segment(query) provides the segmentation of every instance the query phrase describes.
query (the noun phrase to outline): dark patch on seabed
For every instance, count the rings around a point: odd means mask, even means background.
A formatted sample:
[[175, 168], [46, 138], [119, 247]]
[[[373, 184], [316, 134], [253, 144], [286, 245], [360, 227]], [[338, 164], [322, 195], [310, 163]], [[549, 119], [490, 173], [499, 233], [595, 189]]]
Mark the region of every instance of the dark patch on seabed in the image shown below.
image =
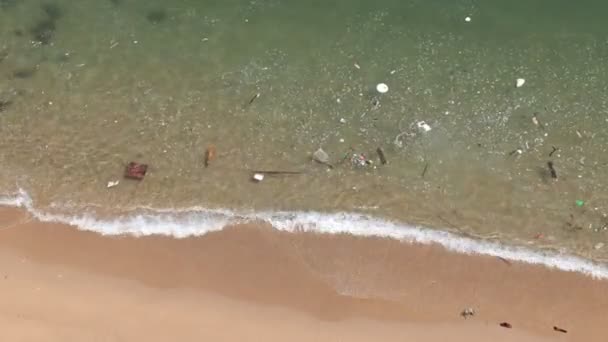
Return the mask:
[[63, 12], [59, 6], [55, 4], [49, 3], [41, 4], [41, 8], [45, 14], [30, 30], [33, 40], [43, 45], [47, 45], [51, 43], [51, 42], [54, 37], [57, 27], [57, 21], [63, 16]]
[[168, 16], [166, 11], [162, 9], [156, 9], [148, 12], [146, 16], [147, 20], [153, 24], [157, 24], [165, 21], [168, 17]]
[[37, 69], [33, 67], [29, 67], [31, 68], [26, 68], [15, 70], [12, 74], [12, 78], [23, 79], [31, 78], [36, 73]]

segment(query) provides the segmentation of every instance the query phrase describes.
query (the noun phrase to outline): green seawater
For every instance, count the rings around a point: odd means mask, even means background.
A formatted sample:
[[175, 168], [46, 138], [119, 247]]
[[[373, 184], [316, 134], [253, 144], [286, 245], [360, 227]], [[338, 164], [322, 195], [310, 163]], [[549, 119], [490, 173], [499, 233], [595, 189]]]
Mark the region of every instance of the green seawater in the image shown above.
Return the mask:
[[[25, 188], [40, 208], [96, 208], [105, 212], [128, 207], [184, 208], [193, 207], [270, 210], [354, 211], [413, 224], [455, 230], [468, 235], [561, 250], [599, 260], [608, 260], [608, 248], [594, 248], [608, 239], [608, 27], [605, 23], [607, 1], [525, 0], [374, 0], [297, 1], [293, 0], [153, 0], [22, 0], [0, 0], [0, 189], [7, 194]], [[135, 160], [151, 165], [143, 182], [122, 180], [125, 163]], [[261, 183], [250, 182], [252, 169], [302, 171], [301, 175], [268, 177]], [[328, 152], [333, 168], [310, 161], [318, 147]], [[352, 154], [363, 154], [374, 163], [361, 168], [351, 165]], [[214, 144], [218, 155], [207, 168], [202, 165], [206, 148]], [[382, 166], [375, 150], [382, 148], [389, 163]], [[386, 94], [377, 93], [376, 84], [383, 82], [390, 88]], [[552, 178], [547, 162], [552, 161], [558, 179]], [[106, 183], [120, 179], [118, 187], [106, 189]], [[526, 80], [522, 87], [515, 87], [518, 77]], [[420, 129], [423, 120], [432, 130]]]

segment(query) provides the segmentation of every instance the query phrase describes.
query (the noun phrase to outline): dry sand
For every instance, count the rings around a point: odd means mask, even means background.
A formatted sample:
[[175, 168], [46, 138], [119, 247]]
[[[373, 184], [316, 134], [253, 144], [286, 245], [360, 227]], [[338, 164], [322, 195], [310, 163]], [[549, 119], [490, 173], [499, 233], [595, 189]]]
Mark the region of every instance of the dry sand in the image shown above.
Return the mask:
[[[452, 254], [436, 246], [411, 245], [385, 239], [361, 238], [344, 235], [334, 236], [305, 233], [282, 233], [263, 226], [239, 226], [196, 238], [176, 239], [161, 237], [105, 237], [66, 226], [32, 221], [24, 211], [4, 208], [0, 210], [0, 341], [311, 341], [563, 341], [606, 341], [608, 337], [608, 282], [594, 280], [585, 276], [517, 263], [508, 264], [495, 258]], [[458, 315], [461, 310], [469, 306], [478, 310], [475, 317], [465, 320]], [[513, 330], [498, 327], [503, 320], [512, 323]], [[568, 330], [567, 334], [552, 331], [555, 324]]]

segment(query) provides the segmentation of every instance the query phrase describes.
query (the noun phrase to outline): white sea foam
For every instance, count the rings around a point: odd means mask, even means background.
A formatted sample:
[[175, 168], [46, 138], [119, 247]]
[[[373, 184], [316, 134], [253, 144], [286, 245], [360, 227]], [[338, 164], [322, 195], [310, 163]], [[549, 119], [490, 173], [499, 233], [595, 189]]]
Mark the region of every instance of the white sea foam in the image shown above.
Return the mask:
[[405, 242], [427, 244], [438, 244], [451, 251], [468, 254], [483, 254], [531, 264], [537, 264], [565, 271], [578, 272], [597, 278], [608, 279], [608, 266], [575, 256], [553, 252], [539, 251], [517, 246], [509, 246], [496, 242], [477, 240], [440, 230], [407, 225], [356, 213], [282, 212], [237, 212], [229, 210], [214, 210], [202, 208], [192, 208], [176, 210], [172, 209], [137, 208], [124, 215], [108, 220], [99, 219], [92, 214], [85, 214], [72, 216], [43, 212], [35, 208], [29, 195], [23, 190], [14, 196], [0, 197], [0, 205], [26, 208], [35, 218], [45, 222], [58, 222], [72, 225], [84, 230], [94, 231], [106, 235], [130, 234], [135, 236], [156, 235], [166, 235], [178, 238], [203, 235], [209, 232], [220, 230], [228, 225], [254, 221], [262, 221], [271, 224], [275, 229], [283, 231], [309, 231], [330, 234], [348, 233], [358, 236], [368, 236], [389, 237]]

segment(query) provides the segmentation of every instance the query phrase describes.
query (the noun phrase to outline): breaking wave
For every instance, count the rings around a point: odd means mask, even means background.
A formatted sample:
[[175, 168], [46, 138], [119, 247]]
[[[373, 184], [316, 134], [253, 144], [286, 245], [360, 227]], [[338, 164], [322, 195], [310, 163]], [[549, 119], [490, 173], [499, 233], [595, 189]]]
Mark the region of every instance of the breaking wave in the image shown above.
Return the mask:
[[20, 207], [26, 209], [32, 216], [41, 221], [68, 224], [83, 230], [93, 231], [105, 235], [131, 234], [136, 236], [155, 235], [164, 235], [179, 238], [204, 235], [209, 232], [218, 231], [229, 225], [251, 222], [264, 222], [281, 231], [307, 231], [328, 234], [339, 234], [343, 233], [366, 237], [387, 237], [410, 243], [437, 244], [453, 252], [494, 256], [509, 260], [542, 265], [564, 271], [577, 272], [601, 279], [608, 279], [608, 266], [579, 257], [555, 252], [533, 250], [525, 247], [505, 245], [497, 242], [477, 240], [441, 230], [403, 224], [358, 213], [329, 213], [294, 211], [264, 211], [258, 212], [248, 211], [217, 210], [196, 207], [178, 210], [172, 209], [138, 208], [109, 219], [102, 219], [93, 214], [68, 215], [46, 212], [36, 209], [30, 196], [24, 190], [13, 196], [0, 197], [0, 206]]

